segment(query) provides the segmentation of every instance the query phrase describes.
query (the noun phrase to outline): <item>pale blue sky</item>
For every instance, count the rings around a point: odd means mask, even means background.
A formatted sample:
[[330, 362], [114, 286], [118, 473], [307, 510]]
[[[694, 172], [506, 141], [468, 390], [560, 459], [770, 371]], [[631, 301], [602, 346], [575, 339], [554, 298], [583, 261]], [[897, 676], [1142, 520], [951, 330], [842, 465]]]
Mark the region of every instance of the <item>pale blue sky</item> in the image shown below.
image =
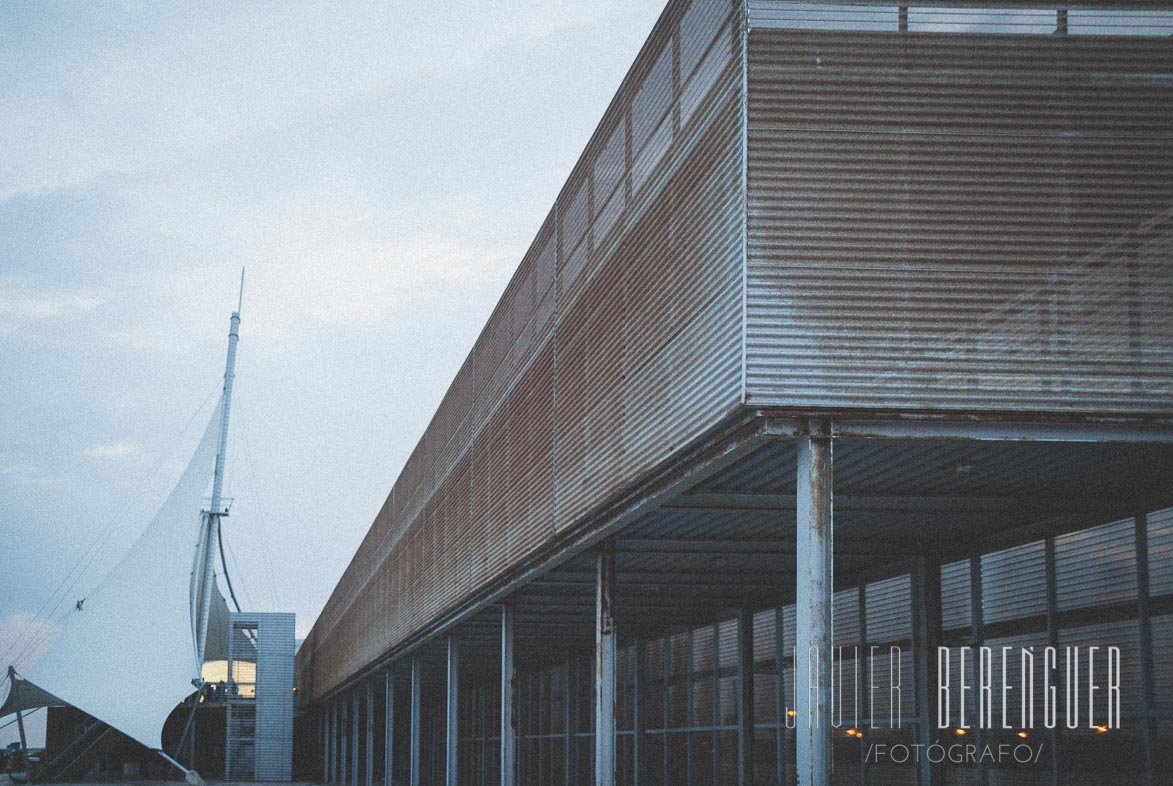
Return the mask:
[[[248, 266], [227, 494], [238, 499], [226, 532], [246, 606], [297, 611], [299, 635], [308, 630], [380, 505], [661, 9], [661, 0], [604, 0], [587, 3], [517, 0], [513, 2], [320, 4], [0, 3], [0, 410], [0, 659], [29, 650], [28, 617], [54, 618], [94, 583], [138, 534], [189, 456], [219, 383], [240, 266]], [[80, 581], [63, 580], [112, 521], [107, 534]], [[17, 664], [31, 666], [35, 645]]]

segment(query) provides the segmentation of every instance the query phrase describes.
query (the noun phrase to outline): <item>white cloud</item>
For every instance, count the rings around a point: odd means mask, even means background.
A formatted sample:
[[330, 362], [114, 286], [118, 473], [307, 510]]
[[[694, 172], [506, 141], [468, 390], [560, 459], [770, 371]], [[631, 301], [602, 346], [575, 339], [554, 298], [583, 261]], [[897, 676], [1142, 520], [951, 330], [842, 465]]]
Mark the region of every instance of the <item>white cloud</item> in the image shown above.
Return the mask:
[[10, 464], [0, 467], [0, 476], [7, 478], [17, 485], [24, 486], [49, 486], [57, 484], [60, 480], [46, 472], [42, 467], [25, 463]]
[[0, 203], [20, 194], [37, 194], [87, 183], [107, 173], [139, 172], [167, 161], [175, 161], [254, 129], [282, 127], [291, 121], [423, 75], [468, 66], [492, 51], [534, 42], [561, 29], [580, 26], [615, 13], [616, 2], [559, 4], [524, 0], [493, 8], [474, 3], [437, 13], [433, 7], [391, 3], [332, 7], [328, 15], [316, 4], [244, 5], [222, 14], [186, 11], [183, 6], [135, 6], [116, 14], [110, 6], [94, 29], [106, 31], [64, 46], [54, 39], [4, 48], [0, 29], [0, 73], [21, 74], [0, 87]]
[[95, 445], [85, 449], [84, 454], [92, 458], [122, 458], [137, 454], [140, 450], [139, 446], [133, 443], [126, 441], [116, 441], [108, 443]]
[[88, 293], [67, 294], [61, 295], [45, 294], [22, 296], [5, 293], [0, 293], [0, 315], [20, 319], [44, 319], [75, 315], [93, 311], [101, 302], [100, 298]]

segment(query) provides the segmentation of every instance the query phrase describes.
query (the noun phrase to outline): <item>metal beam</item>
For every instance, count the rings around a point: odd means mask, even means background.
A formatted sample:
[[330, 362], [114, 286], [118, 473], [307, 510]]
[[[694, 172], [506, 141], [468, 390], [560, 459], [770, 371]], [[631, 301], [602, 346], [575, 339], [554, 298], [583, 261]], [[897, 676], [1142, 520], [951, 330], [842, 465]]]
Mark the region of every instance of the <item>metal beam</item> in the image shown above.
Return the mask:
[[422, 672], [422, 662], [420, 656], [416, 655], [411, 658], [410, 736], [410, 763], [409, 786], [420, 786], [421, 782], [421, 708]]
[[459, 760], [459, 699], [460, 649], [459, 640], [450, 634], [447, 641], [447, 671], [445, 724], [446, 722], [445, 769], [447, 786], [458, 786]]
[[1173, 444], [1173, 426], [1111, 423], [1031, 422], [968, 422], [956, 420], [922, 421], [904, 420], [836, 420], [831, 431], [836, 438], [925, 439], [946, 440], [1012, 442], [1079, 442]]
[[[838, 512], [868, 513], [936, 514], [945, 511], [976, 518], [988, 514], [1009, 511], [1036, 510], [1051, 512], [1058, 510], [1082, 510], [1089, 504], [1102, 504], [1103, 496], [1076, 497], [1059, 495], [923, 495], [896, 494], [888, 495], [853, 495], [836, 495], [835, 505]], [[773, 493], [710, 491], [684, 494], [659, 508], [668, 511], [727, 512], [767, 512], [796, 510], [797, 502], [793, 495]], [[898, 539], [889, 538], [885, 542], [894, 545], [901, 543]]]
[[831, 766], [830, 709], [830, 669], [829, 658], [832, 636], [833, 556], [832, 446], [829, 423], [812, 424], [812, 435], [799, 440], [798, 451], [796, 539], [797, 543], [796, 640], [798, 659], [805, 669], [799, 671], [799, 689], [796, 698], [797, 773], [799, 786], [829, 786]]
[[595, 786], [616, 786], [615, 711], [616, 685], [616, 657], [615, 600], [615, 553], [608, 543], [601, 548], [597, 558], [598, 576], [596, 590], [596, 649], [595, 732]]
[[[716, 538], [620, 538], [615, 541], [615, 550], [623, 554], [656, 554], [705, 556], [714, 554], [729, 555], [793, 556], [797, 552], [782, 540], [760, 539]], [[841, 546], [840, 553], [868, 557], [888, 555], [907, 557], [917, 552], [916, 544], [908, 539], [893, 539], [846, 540]]]
[[754, 687], [753, 683], [754, 647], [753, 612], [749, 609], [743, 608], [738, 611], [737, 624], [738, 721], [738, 786], [753, 786]]
[[516, 786], [517, 780], [516, 762], [517, 758], [517, 718], [516, 673], [514, 661], [514, 609], [510, 606], [504, 604], [501, 608], [501, 708], [500, 731], [501, 735], [500, 782], [501, 786]]

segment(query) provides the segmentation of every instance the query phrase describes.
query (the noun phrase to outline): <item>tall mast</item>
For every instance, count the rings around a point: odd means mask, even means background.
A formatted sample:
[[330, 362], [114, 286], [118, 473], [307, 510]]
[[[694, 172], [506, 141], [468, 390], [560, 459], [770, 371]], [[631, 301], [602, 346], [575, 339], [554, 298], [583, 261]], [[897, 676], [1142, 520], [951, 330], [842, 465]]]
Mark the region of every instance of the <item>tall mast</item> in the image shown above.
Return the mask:
[[194, 628], [196, 639], [197, 665], [201, 670], [205, 654], [207, 633], [214, 583], [214, 564], [220, 520], [227, 513], [222, 508], [222, 486], [225, 463], [231, 399], [237, 342], [239, 337], [240, 309], [242, 303], [244, 274], [242, 269], [238, 310], [231, 313], [229, 339], [222, 397], [221, 419], [214, 473], [210, 509], [204, 512], [203, 521], [204, 528], [199, 555], [202, 564], [199, 566], [201, 581], [196, 595], [198, 616]]

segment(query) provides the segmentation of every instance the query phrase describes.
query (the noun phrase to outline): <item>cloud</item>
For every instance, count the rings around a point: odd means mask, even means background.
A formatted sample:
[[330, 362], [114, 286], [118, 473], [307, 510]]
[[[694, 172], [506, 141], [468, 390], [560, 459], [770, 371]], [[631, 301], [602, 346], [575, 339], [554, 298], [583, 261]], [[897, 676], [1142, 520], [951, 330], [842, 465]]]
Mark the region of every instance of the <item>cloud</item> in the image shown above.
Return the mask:
[[468, 66], [493, 51], [531, 44], [561, 29], [583, 25], [615, 12], [614, 3], [560, 4], [523, 0], [494, 11], [473, 3], [438, 14], [429, 5], [416, 8], [399, 3], [340, 6], [324, 16], [315, 4], [245, 5], [190, 11], [181, 6], [81, 7], [50, 13], [35, 7], [0, 12], [0, 72], [22, 76], [0, 85], [0, 139], [7, 140], [0, 153], [0, 203], [22, 194], [39, 194], [88, 183], [105, 174], [137, 172], [199, 152], [251, 130], [279, 128], [308, 113], [323, 111], [416, 77]]
[[61, 295], [45, 294], [20, 296], [0, 292], [0, 315], [20, 319], [48, 319], [87, 313], [93, 311], [101, 302], [99, 298], [88, 293], [65, 294]]
[[140, 448], [136, 444], [126, 441], [116, 441], [108, 443], [95, 445], [85, 449], [84, 454], [92, 458], [122, 458], [134, 455], [140, 452]]
[[60, 479], [47, 473], [42, 467], [25, 463], [10, 464], [0, 467], [0, 476], [7, 478], [17, 485], [24, 486], [50, 486], [58, 483]]

